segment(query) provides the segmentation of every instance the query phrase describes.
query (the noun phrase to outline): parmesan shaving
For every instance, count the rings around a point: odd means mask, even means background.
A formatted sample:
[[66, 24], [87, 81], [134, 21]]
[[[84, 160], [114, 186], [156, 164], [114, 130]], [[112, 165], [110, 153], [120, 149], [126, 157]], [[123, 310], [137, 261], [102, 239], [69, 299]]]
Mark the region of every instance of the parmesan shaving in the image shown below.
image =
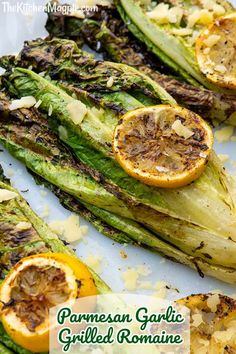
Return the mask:
[[170, 287], [171, 288], [170, 284], [164, 281], [161, 281], [157, 282], [155, 286], [154, 285], [154, 289], [157, 291], [152, 295], [159, 298], [165, 299], [167, 295], [167, 291]]
[[229, 159], [229, 155], [227, 154], [218, 154], [218, 156], [222, 163], [224, 163], [228, 161]]
[[170, 171], [169, 169], [163, 166], [156, 166], [156, 169], [158, 172], [167, 173]]
[[207, 300], [207, 304], [208, 306], [211, 311], [211, 312], [215, 313], [217, 310], [217, 308], [220, 303], [220, 299], [219, 294], [212, 294], [214, 295], [210, 295]]
[[215, 136], [216, 140], [220, 143], [228, 142], [231, 138], [234, 132], [234, 127], [232, 126], [227, 126], [220, 129], [215, 132]]
[[97, 273], [100, 274], [102, 271], [102, 257], [100, 256], [90, 255], [85, 259], [85, 263]]
[[5, 189], [0, 189], [0, 203], [4, 201], [8, 201], [17, 197], [18, 195], [18, 194], [12, 191]]
[[139, 274], [143, 276], [147, 276], [151, 274], [152, 272], [147, 266], [143, 265], [138, 265], [137, 268], [138, 275]]
[[193, 323], [192, 321], [192, 326], [195, 327], [199, 327], [200, 324], [205, 322], [203, 320], [202, 314], [193, 314], [192, 317]]
[[137, 282], [139, 277], [139, 273], [134, 269], [132, 267], [132, 269], [130, 268], [122, 274], [122, 278], [124, 282], [125, 288], [129, 291], [133, 291], [137, 289]]
[[169, 8], [169, 5], [164, 3], [159, 3], [153, 10], [149, 12], [147, 12], [147, 16], [153, 20], [160, 24], [176, 23], [180, 23], [181, 20], [183, 16], [183, 9], [180, 9], [182, 8], [176, 6], [176, 7]]
[[53, 108], [51, 104], [49, 107], [48, 114], [49, 118], [51, 116], [53, 112]]
[[47, 218], [48, 217], [50, 212], [50, 208], [48, 204], [46, 204], [43, 206], [43, 210], [41, 214], [40, 213], [41, 218]]
[[141, 289], [149, 290], [153, 289], [153, 286], [151, 282], [149, 281], [138, 281], [138, 288]]
[[35, 105], [34, 107], [37, 109], [38, 108], [39, 108], [42, 103], [42, 100], [38, 100]]
[[173, 28], [171, 31], [172, 34], [182, 36], [188, 36], [192, 34], [193, 32], [193, 30], [189, 28]]
[[71, 243], [77, 242], [83, 238], [86, 234], [88, 231], [88, 227], [86, 226], [80, 226], [80, 223], [79, 216], [75, 214], [71, 214], [69, 218], [65, 220], [57, 220], [49, 223], [49, 227], [56, 233], [68, 242]]
[[10, 167], [7, 171], [7, 176], [9, 177], [13, 177], [15, 173], [15, 171], [11, 168]]
[[209, 36], [203, 41], [204, 43], [207, 47], [211, 47], [215, 45], [220, 39], [220, 36], [219, 35], [215, 35], [213, 34]]
[[45, 190], [40, 190], [40, 194], [44, 199], [48, 194], [49, 193]]
[[107, 85], [107, 88], [111, 88], [113, 86], [114, 82], [114, 78], [112, 76], [108, 79], [107, 83], [106, 87]]
[[193, 132], [188, 128], [184, 126], [180, 120], [177, 120], [173, 123], [172, 128], [174, 130], [176, 134], [182, 137], [184, 137], [184, 139], [188, 139], [189, 138], [193, 135], [194, 135], [194, 132]]
[[216, 3], [215, 1], [211, 0], [201, 0], [202, 3], [204, 8], [210, 10], [212, 10], [216, 16], [219, 16], [225, 14], [225, 10], [224, 7]]
[[18, 109], [25, 108], [29, 108], [33, 107], [36, 103], [36, 99], [32, 96], [25, 96], [20, 99], [16, 100], [13, 100], [10, 105], [9, 108], [11, 111]]
[[32, 227], [32, 224], [28, 222], [19, 222], [16, 226], [17, 230], [21, 231], [28, 230]]
[[223, 74], [227, 71], [227, 69], [224, 65], [220, 64], [218, 65], [216, 65], [214, 69], [216, 69], [214, 70]]
[[67, 105], [67, 109], [74, 124], [79, 125], [83, 120], [88, 111], [86, 107], [82, 102], [75, 100], [74, 100]]
[[203, 9], [199, 10], [197, 9], [191, 13], [188, 17], [188, 28], [193, 28], [197, 23], [202, 24], [204, 25], [209, 24], [213, 21], [213, 16], [212, 12], [211, 12], [206, 9]]
[[217, 331], [213, 333], [213, 336], [216, 341], [223, 343], [227, 343], [231, 341], [232, 341], [233, 337], [235, 340], [235, 327], [233, 326], [223, 331]]

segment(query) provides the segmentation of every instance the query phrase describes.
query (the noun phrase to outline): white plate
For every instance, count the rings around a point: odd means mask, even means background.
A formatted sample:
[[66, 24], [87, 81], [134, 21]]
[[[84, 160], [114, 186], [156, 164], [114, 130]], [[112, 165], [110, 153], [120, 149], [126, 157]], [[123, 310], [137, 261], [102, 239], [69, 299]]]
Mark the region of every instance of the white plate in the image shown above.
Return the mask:
[[[206, 277], [202, 280], [199, 276], [198, 273], [186, 267], [164, 259], [158, 255], [145, 250], [129, 246], [126, 247], [116, 244], [99, 233], [90, 225], [89, 228], [89, 233], [85, 238], [86, 242], [80, 242], [77, 248], [77, 254], [84, 259], [90, 255], [100, 256], [102, 259], [102, 271], [101, 276], [113, 290], [117, 292], [126, 291], [122, 279], [122, 272], [130, 267], [135, 267], [141, 264], [147, 266], [151, 272], [150, 276], [140, 277], [140, 280], [149, 280], [154, 284], [163, 280], [169, 283], [174, 287], [179, 289], [180, 293], [174, 292], [169, 293], [169, 298], [177, 298], [194, 293], [207, 292], [217, 289], [220, 289], [229, 294], [235, 293], [235, 287], [226, 285], [222, 282]], [[3, 3], [7, 1], [1, 1], [0, 6], [0, 30], [1, 36], [0, 51], [0, 55], [15, 53], [21, 49], [24, 41], [28, 39], [33, 39], [43, 36], [47, 34], [44, 28], [46, 16], [43, 12], [35, 12], [33, 16], [26, 16], [20, 13], [4, 13]], [[20, 192], [29, 189], [29, 192], [23, 194], [34, 210], [40, 215], [43, 210], [43, 206], [48, 205], [50, 209], [49, 217], [45, 219], [47, 222], [52, 220], [65, 219], [71, 214], [68, 211], [61, 207], [56, 197], [49, 192], [47, 196], [43, 198], [40, 193], [41, 187], [37, 186], [32, 178], [23, 165], [17, 161], [4, 151], [0, 153], [0, 163], [3, 165], [6, 175], [12, 174], [13, 169], [15, 174], [11, 178], [12, 183]], [[236, 142], [232, 142], [215, 146], [217, 153], [228, 153], [233, 160], [235, 157]], [[28, 4], [42, 5], [43, 2], [39, 0], [24, 0]], [[128, 254], [128, 259], [122, 259], [119, 254], [122, 249]], [[146, 291], [138, 289], [137, 293], [153, 293], [153, 291]], [[17, 3], [17, 0], [9, 0], [11, 6]]]

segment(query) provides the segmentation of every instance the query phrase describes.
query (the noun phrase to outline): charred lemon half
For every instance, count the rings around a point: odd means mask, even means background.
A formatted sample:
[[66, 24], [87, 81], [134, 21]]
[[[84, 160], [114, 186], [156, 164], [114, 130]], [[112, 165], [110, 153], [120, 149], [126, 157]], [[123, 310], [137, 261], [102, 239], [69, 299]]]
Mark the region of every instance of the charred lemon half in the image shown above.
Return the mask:
[[63, 254], [41, 254], [28, 257], [18, 262], [4, 280], [0, 289], [0, 299], [2, 304], [1, 313], [1, 320], [6, 331], [13, 341], [24, 348], [33, 352], [45, 352], [49, 351], [49, 309], [68, 301], [72, 301], [81, 296], [96, 295], [97, 291], [92, 277], [86, 266], [74, 257]]
[[113, 149], [117, 161], [128, 174], [146, 184], [158, 187], [171, 188], [177, 188], [188, 184], [198, 178], [204, 170], [213, 144], [213, 135], [211, 129], [201, 117], [194, 113], [186, 109], [179, 106], [161, 105], [146, 107], [127, 112], [119, 122], [114, 132]]
[[196, 53], [197, 59], [200, 69], [207, 79], [219, 86], [232, 89], [236, 89], [236, 12], [220, 18], [219, 18], [204, 31], [198, 38], [196, 42]]
[[198, 295], [193, 295], [176, 302], [190, 309], [191, 344], [191, 354], [201, 354], [236, 353], [236, 301], [233, 299], [223, 295], [213, 294], [202, 294]]

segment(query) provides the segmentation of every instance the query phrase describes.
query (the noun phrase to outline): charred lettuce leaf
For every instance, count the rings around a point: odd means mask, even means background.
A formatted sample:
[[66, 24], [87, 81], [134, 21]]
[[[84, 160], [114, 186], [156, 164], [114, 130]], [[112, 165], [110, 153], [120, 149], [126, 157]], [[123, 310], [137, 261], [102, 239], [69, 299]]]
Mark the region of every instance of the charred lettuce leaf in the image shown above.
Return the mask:
[[[170, 251], [175, 254], [174, 259], [181, 258], [176, 253], [178, 247], [186, 265], [186, 259], [189, 265], [196, 267], [196, 262], [203, 271], [229, 281], [229, 277], [233, 280], [235, 237], [234, 231], [235, 213], [235, 200], [230, 178], [226, 176], [216, 156], [212, 155], [205, 172], [197, 181], [186, 187], [174, 190], [168, 190], [149, 187], [128, 176], [119, 166], [114, 159], [109, 143], [111, 136], [107, 135], [108, 140], [104, 140], [104, 131], [112, 131], [114, 127], [110, 118], [98, 111], [98, 107], [86, 102], [87, 111], [86, 118], [80, 123], [75, 123], [71, 117], [68, 107], [68, 103], [76, 101], [75, 95], [71, 96], [59, 87], [57, 83], [46, 79], [29, 70], [16, 68], [13, 74], [7, 77], [6, 83], [12, 94], [19, 96], [32, 95], [42, 101], [39, 109], [46, 115], [50, 107], [49, 119], [56, 131], [61, 124], [66, 128], [66, 133], [61, 138], [72, 150], [92, 178], [93, 188], [100, 191], [90, 203], [98, 207], [140, 223], [157, 235], [152, 237], [148, 236], [144, 244], [159, 243], [155, 250], [161, 246], [167, 255]], [[60, 188], [82, 200], [88, 197], [86, 193], [90, 193], [89, 189], [84, 190], [81, 178], [79, 189], [71, 189], [71, 182], [64, 184], [62, 179], [57, 180], [56, 168], [48, 176], [48, 168], [44, 170], [46, 164], [38, 163], [37, 169], [26, 152], [18, 145], [17, 149], [13, 148], [14, 144], [8, 135], [0, 139], [9, 151], [26, 163], [29, 168], [47, 178], [51, 183], [60, 184]], [[94, 136], [95, 118], [102, 123]], [[77, 99], [84, 100], [84, 94], [77, 93]], [[228, 257], [222, 254], [222, 248], [227, 249]], [[83, 194], [78, 194], [78, 190], [83, 190]], [[73, 187], [77, 179], [73, 179]], [[95, 187], [94, 180], [99, 183]], [[86, 125], [86, 135], [83, 134]], [[90, 109], [93, 113], [91, 120]], [[226, 268], [231, 271], [225, 273]]]
[[220, 122], [227, 122], [232, 125], [236, 124], [233, 118], [233, 114], [236, 110], [236, 99], [234, 95], [227, 95], [184, 83], [181, 77], [176, 77], [176, 72], [165, 66], [152, 52], [148, 51], [144, 43], [135, 38], [121, 19], [116, 8], [109, 8], [100, 6], [96, 12], [92, 11], [87, 13], [84, 20], [79, 19], [70, 15], [66, 15], [59, 12], [49, 12], [46, 27], [51, 37], [69, 38], [75, 40], [80, 46], [82, 40], [94, 50], [98, 52], [102, 52], [107, 59], [132, 66], [150, 77], [155, 81], [165, 88], [170, 95], [175, 98], [178, 103], [196, 112], [209, 121], [214, 125]]
[[[57, 252], [75, 255], [51, 230], [32, 210], [28, 204], [16, 190], [12, 188], [9, 182], [5, 177], [1, 165], [0, 167], [0, 190], [8, 190], [13, 193], [12, 199], [0, 202], [0, 282], [4, 279], [6, 275], [16, 263], [24, 257], [40, 253]], [[13, 353], [26, 354], [31, 353], [15, 344], [9, 336], [5, 332], [1, 322], [0, 324], [0, 352], [8, 354]], [[92, 271], [99, 293], [106, 293], [110, 291], [107, 285]], [[4, 101], [4, 106], [6, 105], [6, 101]]]
[[[0, 116], [0, 140], [12, 154], [23, 162], [30, 170], [39, 175], [56, 187], [51, 187], [67, 207], [76, 212], [80, 211], [80, 203], [97, 217], [108, 224], [125, 233], [130, 240], [161, 254], [170, 259], [197, 269], [201, 275], [205, 274], [210, 275], [231, 283], [236, 281], [234, 266], [229, 266], [229, 261], [233, 256], [227, 258], [227, 266], [219, 265], [219, 256], [223, 247], [219, 245], [219, 251], [212, 252], [209, 246], [204, 244], [199, 249], [199, 242], [206, 238], [212, 241], [216, 235], [191, 223], [174, 218], [139, 203], [133, 198], [125, 196], [113, 185], [106, 184], [99, 172], [74, 160], [72, 156], [62, 144], [55, 140], [55, 136], [47, 126], [46, 135], [44, 130], [47, 125], [47, 121], [33, 109], [23, 109], [9, 112], [9, 99], [2, 97], [2, 110]], [[193, 242], [197, 245], [190, 255], [188, 246], [180, 250], [169, 242], [173, 235], [185, 239], [185, 243]], [[86, 193], [91, 194], [86, 186], [89, 180], [97, 194], [90, 206], [86, 201]], [[103, 194], [98, 192], [103, 187], [105, 192], [105, 201], [108, 195], [111, 202], [105, 209], [99, 207], [101, 200], [104, 208]], [[40, 143], [48, 147], [48, 151], [52, 151], [50, 157], [41, 155]], [[55, 144], [60, 151], [60, 155], [67, 161], [52, 158], [55, 151]], [[226, 252], [234, 252], [234, 242], [227, 241]], [[71, 170], [74, 170], [74, 163], [76, 163], [76, 169], [78, 177], [71, 180]], [[61, 168], [66, 163], [68, 172], [61, 176]], [[110, 214], [110, 208], [117, 211], [115, 216]], [[71, 187], [72, 181], [74, 186], [77, 185], [77, 190]], [[82, 198], [80, 190], [85, 190]], [[53, 174], [50, 173], [50, 168], [53, 168]], [[66, 184], [62, 181], [62, 177], [66, 180]], [[208, 250], [213, 256], [207, 255]], [[109, 232], [108, 237], [114, 237]], [[137, 221], [145, 226], [139, 225]], [[215, 243], [221, 241], [217, 239]], [[81, 174], [85, 177], [80, 178]], [[153, 231], [149, 231], [147, 227]]]
[[[186, 37], [181, 37], [180, 35], [174, 34], [173, 30], [185, 28], [188, 28], [189, 20], [188, 16], [191, 14], [191, 8], [199, 4], [201, 9], [203, 4], [197, 3], [190, 3], [187, 1], [178, 1], [174, 2], [170, 1], [165, 2], [171, 6], [177, 5], [184, 11], [184, 16], [179, 24], [170, 23], [166, 24], [158, 23], [150, 18], [147, 13], [149, 10], [146, 6], [142, 6], [139, 1], [133, 0], [117, 0], [115, 3], [123, 20], [127, 25], [130, 30], [137, 38], [145, 43], [150, 51], [151, 51], [161, 59], [164, 63], [172, 68], [190, 83], [196, 85], [200, 84], [211, 90], [222, 92], [230, 92], [229, 90], [225, 90], [209, 82], [203, 74], [201, 73], [196, 60], [194, 49], [194, 44], [190, 44], [192, 39], [187, 40]], [[229, 13], [233, 11], [233, 7], [226, 1], [221, 1], [221, 5], [226, 13]], [[193, 30], [200, 32], [204, 27], [200, 28], [194, 24]], [[186, 18], [184, 17], [187, 12]]]

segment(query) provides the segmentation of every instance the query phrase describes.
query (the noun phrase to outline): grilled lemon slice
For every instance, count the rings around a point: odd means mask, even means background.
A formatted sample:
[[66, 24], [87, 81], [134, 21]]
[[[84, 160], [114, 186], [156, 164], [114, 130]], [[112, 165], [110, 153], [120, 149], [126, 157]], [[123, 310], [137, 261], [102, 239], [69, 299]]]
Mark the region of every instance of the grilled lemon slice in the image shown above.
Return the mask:
[[1, 313], [1, 320], [6, 331], [13, 341], [24, 348], [33, 352], [49, 352], [49, 310], [53, 307], [68, 301], [72, 301], [79, 297], [98, 294], [92, 277], [89, 271], [85, 265], [75, 258], [64, 254], [41, 254], [24, 258], [24, 259], [17, 263], [2, 283], [0, 290], [0, 300], [2, 304]]
[[236, 89], [236, 12], [235, 12], [226, 16], [219, 18], [204, 31], [198, 38], [196, 42], [196, 53], [197, 59], [200, 69], [204, 75], [206, 75], [207, 79], [219, 86], [232, 89]]
[[131, 111], [124, 115], [115, 129], [113, 143], [113, 150], [118, 162], [126, 172], [130, 175], [146, 184], [159, 187], [172, 188], [180, 187], [186, 185], [199, 177], [204, 170], [213, 144], [213, 135], [211, 129], [201, 117], [194, 113], [184, 108], [178, 106], [162, 105], [146, 107]]
[[176, 302], [189, 308], [190, 312], [191, 338], [191, 354], [205, 354], [236, 353], [236, 301], [233, 299], [223, 295], [213, 294], [202, 294], [198, 295], [193, 295]]

